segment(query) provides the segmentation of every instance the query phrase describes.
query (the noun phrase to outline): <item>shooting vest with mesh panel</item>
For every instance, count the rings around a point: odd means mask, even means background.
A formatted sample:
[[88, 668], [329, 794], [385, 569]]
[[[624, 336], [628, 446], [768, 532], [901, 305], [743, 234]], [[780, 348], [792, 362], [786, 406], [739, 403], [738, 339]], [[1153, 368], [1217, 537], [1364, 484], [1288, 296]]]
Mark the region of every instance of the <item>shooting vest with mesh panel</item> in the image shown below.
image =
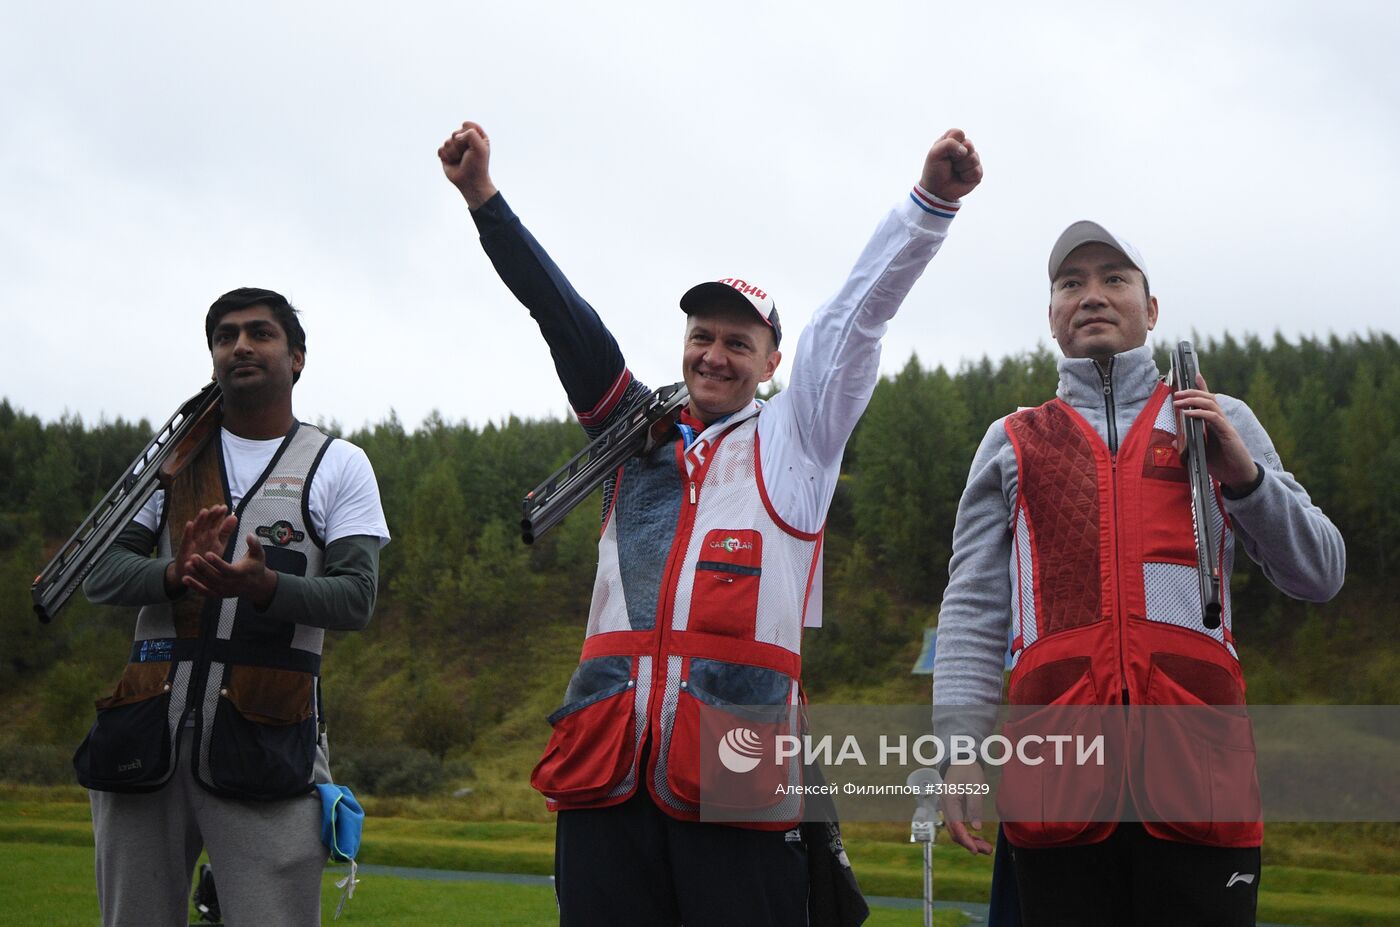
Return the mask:
[[[141, 608], [129, 661], [113, 695], [98, 701], [98, 718], [74, 758], [80, 783], [92, 789], [141, 793], [161, 788], [175, 771], [180, 737], [193, 737], [194, 777], [205, 789], [225, 797], [270, 801], [309, 792], [317, 781], [329, 781], [324, 742], [317, 729], [320, 717], [319, 673], [324, 629], [264, 618], [246, 599], [208, 599], [189, 593], [177, 600]], [[167, 493], [158, 545], [160, 556], [172, 556], [179, 548], [184, 526], [203, 507], [226, 504], [240, 520], [223, 558], [234, 563], [246, 554], [248, 533], [258, 535], [271, 570], [301, 576], [321, 576], [324, 544], [312, 527], [308, 509], [309, 491], [317, 466], [332, 439], [313, 427], [298, 422], [238, 506], [233, 508], [224, 470], [221, 437], [216, 432]]]
[[[1214, 630], [1203, 627], [1188, 475], [1174, 444], [1178, 427], [1168, 388], [1160, 383], [1114, 455], [1091, 424], [1060, 398], [1008, 417], [1004, 424], [1017, 460], [1017, 490], [1012, 557], [1013, 660], [1008, 699], [1012, 706], [1091, 705], [1188, 706], [1244, 706], [1245, 685], [1234, 643], [1229, 581], [1234, 548], [1232, 527], [1214, 480], [1209, 511], [1222, 569], [1222, 624]], [[1257, 791], [1248, 719], [1222, 712], [1223, 743], [1195, 745], [1206, 757], [1204, 773], [1191, 780], [1199, 757], [1146, 755], [1167, 741], [1129, 730], [1126, 760], [1093, 786], [1102, 791], [1096, 807], [1121, 812], [1125, 802], [1137, 802], [1138, 809], [1159, 807], [1161, 797], [1177, 789], [1211, 790], [1211, 776], [1229, 776]], [[1117, 826], [1108, 819], [1083, 822], [1003, 822], [1009, 840], [1020, 847], [1045, 847], [1099, 842]], [[1148, 833], [1166, 839], [1222, 846], [1258, 846], [1262, 838], [1262, 823], [1144, 821]], [[1014, 776], [1040, 774], [1011, 764], [1003, 774], [1002, 791], [1022, 783]], [[1092, 782], [1091, 772], [1081, 772], [1075, 784]]]
[[[553, 810], [615, 805], [635, 794], [642, 780], [659, 807], [673, 818], [698, 820], [701, 800], [700, 707], [758, 706], [771, 708], [769, 727], [790, 725], [798, 701], [803, 620], [818, 560], [822, 532], [806, 533], [789, 526], [775, 512], [765, 490], [760, 463], [756, 408], [727, 423], [724, 431], [687, 449], [680, 440], [660, 446], [648, 456], [630, 459], [620, 470], [599, 545], [599, 561], [582, 659], [570, 682], [561, 708], [549, 717], [553, 733], [531, 780]], [[756, 827], [781, 827], [800, 816], [801, 799], [768, 797], [768, 804], [745, 815]], [[743, 713], [734, 723], [756, 727]], [[801, 770], [782, 769], [784, 782]]]

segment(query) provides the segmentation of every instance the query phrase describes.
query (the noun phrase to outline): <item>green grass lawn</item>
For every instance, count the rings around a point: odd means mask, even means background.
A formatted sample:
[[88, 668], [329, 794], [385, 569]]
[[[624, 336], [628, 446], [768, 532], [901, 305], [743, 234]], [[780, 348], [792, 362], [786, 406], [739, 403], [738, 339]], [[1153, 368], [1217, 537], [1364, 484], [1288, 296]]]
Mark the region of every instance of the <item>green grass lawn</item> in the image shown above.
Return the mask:
[[[449, 924], [464, 927], [524, 927], [558, 922], [553, 893], [548, 887], [524, 886], [485, 882], [441, 882], [416, 880], [365, 874], [339, 922], [331, 919], [339, 894], [333, 883], [345, 874], [347, 867], [333, 867], [324, 875], [322, 900], [324, 924], [372, 924], [378, 927], [438, 927]], [[0, 844], [0, 867], [7, 875], [0, 883], [0, 907], [6, 927], [92, 927], [98, 923], [91, 849], [85, 846]], [[867, 923], [876, 927], [914, 927], [922, 922], [919, 910], [875, 910]], [[957, 912], [939, 911], [935, 923], [941, 927], [956, 927], [966, 922]]]
[[[1259, 916], [1262, 921], [1324, 927], [1359, 925], [1400, 927], [1400, 851], [1395, 825], [1271, 825], [1266, 839]], [[75, 788], [0, 787], [0, 910], [6, 925], [91, 925], [96, 923], [89, 814], [85, 793]], [[462, 808], [438, 801], [366, 802], [369, 812], [361, 863], [433, 869], [543, 874], [552, 872], [553, 824], [547, 821], [457, 820]], [[466, 924], [547, 924], [557, 917], [549, 888], [482, 882], [433, 882], [374, 875], [365, 879], [341, 922], [393, 925]], [[920, 896], [922, 854], [907, 842], [907, 828], [892, 824], [853, 824], [846, 828], [847, 846], [862, 887], [869, 895]], [[941, 900], [986, 901], [991, 861], [942, 843], [935, 850], [935, 896]], [[920, 923], [919, 911], [876, 909], [869, 923], [881, 927]], [[336, 893], [331, 884], [345, 868], [328, 869], [325, 921], [329, 923]], [[940, 926], [960, 923], [956, 912], [940, 912]]]
[[[323, 922], [327, 924], [371, 924], [392, 927], [425, 927], [429, 925], [546, 925], [557, 918], [553, 896], [549, 889], [485, 882], [461, 883], [433, 883], [383, 877], [364, 877], [340, 921], [331, 920], [339, 892], [333, 883], [345, 873], [345, 867], [328, 868], [323, 884]], [[7, 876], [0, 884], [0, 910], [5, 924], [15, 927], [92, 927], [98, 923], [91, 848], [82, 847], [4, 843], [0, 845], [0, 864]]]

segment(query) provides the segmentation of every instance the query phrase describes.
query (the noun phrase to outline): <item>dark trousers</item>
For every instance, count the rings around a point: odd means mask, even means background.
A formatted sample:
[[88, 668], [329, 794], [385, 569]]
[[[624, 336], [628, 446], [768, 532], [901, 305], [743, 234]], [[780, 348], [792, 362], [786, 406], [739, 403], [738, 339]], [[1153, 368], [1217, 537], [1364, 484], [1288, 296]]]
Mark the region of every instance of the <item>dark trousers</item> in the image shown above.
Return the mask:
[[1023, 924], [1031, 927], [1254, 927], [1261, 857], [1259, 848], [1220, 848], [1156, 839], [1137, 823], [1121, 823], [1109, 838], [1097, 844], [1053, 849], [1028, 849], [1011, 846]]
[[993, 861], [993, 868], [989, 902], [988, 927], [1022, 927], [1019, 897], [1010, 846], [1005, 837], [1004, 829], [998, 824]]
[[610, 808], [558, 812], [557, 818], [555, 872], [562, 927], [660, 927], [683, 924], [688, 927], [803, 927], [807, 924], [808, 854], [796, 831], [761, 831], [716, 824], [679, 821], [661, 812], [644, 789], [628, 801]]

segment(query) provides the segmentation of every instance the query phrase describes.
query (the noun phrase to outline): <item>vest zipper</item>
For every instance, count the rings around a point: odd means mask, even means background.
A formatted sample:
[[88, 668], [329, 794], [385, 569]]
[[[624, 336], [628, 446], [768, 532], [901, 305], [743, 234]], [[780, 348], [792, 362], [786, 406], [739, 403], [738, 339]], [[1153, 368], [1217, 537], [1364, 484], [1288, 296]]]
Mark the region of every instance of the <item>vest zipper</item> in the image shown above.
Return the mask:
[[1118, 438], [1116, 426], [1116, 415], [1111, 378], [1115, 359], [1111, 357], [1109, 363], [1108, 370], [1105, 372], [1100, 368], [1106, 413], [1106, 431], [1110, 453], [1115, 457], [1118, 449]]
[[1114, 592], [1113, 604], [1117, 641], [1118, 659], [1123, 702], [1128, 703], [1128, 694], [1124, 647], [1124, 639], [1126, 635], [1126, 616], [1123, 612], [1120, 567], [1121, 556], [1119, 541], [1117, 480], [1116, 476], [1118, 444], [1115, 401], [1113, 393], [1112, 376], [1115, 358], [1110, 357], [1107, 371], [1100, 369], [1106, 416], [1106, 433], [1110, 455], [1110, 502], [1112, 509], [1110, 522], [1113, 533], [1113, 563], [1112, 572]]
[[1112, 554], [1113, 602], [1112, 602], [1116, 635], [1121, 689], [1123, 704], [1129, 704], [1124, 641], [1126, 636], [1126, 615], [1122, 607], [1122, 596], [1120, 566], [1121, 560], [1118, 518], [1117, 471], [1116, 451], [1110, 453], [1110, 481], [1109, 494], [1111, 510], [1110, 515], [1110, 529], [1113, 533], [1111, 546]]
[[[668, 669], [666, 657], [673, 616], [676, 577], [681, 567], [693, 529], [698, 493], [697, 482], [690, 477], [684, 456], [684, 441], [677, 442], [676, 464], [680, 473], [687, 481], [690, 506], [682, 506], [666, 568], [664, 572], [658, 605], [656, 646], [653, 657], [652, 678], [647, 709], [647, 740], [651, 745], [646, 762], [648, 766], [658, 760], [656, 750], [659, 746], [660, 725], [653, 731], [653, 719], [660, 720], [658, 705], [666, 686]], [[638, 788], [646, 788], [650, 793], [652, 783], [646, 768], [639, 766], [638, 777]]]

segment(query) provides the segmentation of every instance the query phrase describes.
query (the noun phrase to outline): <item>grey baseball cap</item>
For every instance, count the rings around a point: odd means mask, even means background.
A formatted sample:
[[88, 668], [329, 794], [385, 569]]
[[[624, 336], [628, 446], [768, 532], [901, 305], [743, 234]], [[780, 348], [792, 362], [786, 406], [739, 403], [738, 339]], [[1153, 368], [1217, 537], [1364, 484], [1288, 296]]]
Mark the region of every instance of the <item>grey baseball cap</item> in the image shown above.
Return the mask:
[[1061, 267], [1072, 251], [1082, 245], [1090, 243], [1102, 243], [1120, 251], [1143, 275], [1145, 279], [1149, 278], [1148, 269], [1138, 249], [1125, 239], [1114, 234], [1100, 224], [1089, 220], [1081, 220], [1073, 223], [1062, 232], [1052, 248], [1048, 263], [1049, 279], [1053, 282]]

